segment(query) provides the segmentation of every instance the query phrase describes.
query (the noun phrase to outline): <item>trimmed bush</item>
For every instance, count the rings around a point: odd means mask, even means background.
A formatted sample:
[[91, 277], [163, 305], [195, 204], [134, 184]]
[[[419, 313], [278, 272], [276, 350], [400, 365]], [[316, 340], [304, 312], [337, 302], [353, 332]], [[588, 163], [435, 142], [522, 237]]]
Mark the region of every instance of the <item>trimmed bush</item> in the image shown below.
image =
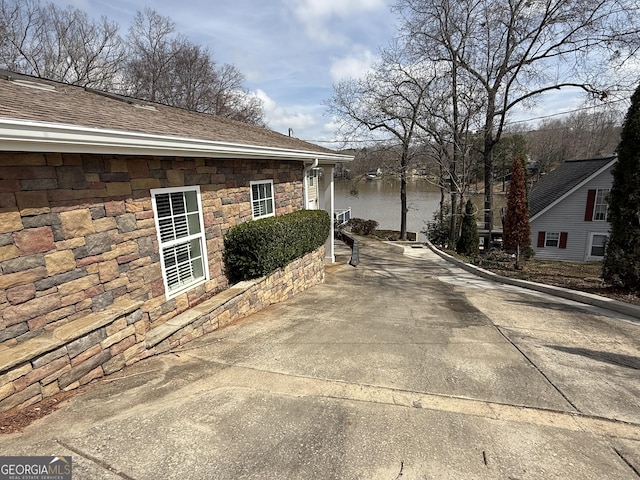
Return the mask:
[[315, 250], [324, 244], [329, 234], [331, 218], [325, 210], [300, 210], [287, 214], [243, 223], [228, 230], [224, 237], [224, 248], [223, 257], [227, 278], [233, 283], [239, 281], [262, 277]]

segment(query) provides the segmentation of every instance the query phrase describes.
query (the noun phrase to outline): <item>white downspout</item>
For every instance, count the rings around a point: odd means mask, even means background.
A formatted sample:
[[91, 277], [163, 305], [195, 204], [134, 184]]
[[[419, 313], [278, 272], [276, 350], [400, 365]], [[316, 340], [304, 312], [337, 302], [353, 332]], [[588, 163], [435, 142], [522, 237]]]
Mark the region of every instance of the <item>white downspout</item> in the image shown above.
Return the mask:
[[305, 166], [303, 173], [303, 179], [304, 201], [304, 209], [308, 209], [309, 196], [308, 187], [309, 189], [308, 182], [308, 172], [312, 169], [318, 167], [319, 160], [316, 158], [313, 163], [309, 166]]

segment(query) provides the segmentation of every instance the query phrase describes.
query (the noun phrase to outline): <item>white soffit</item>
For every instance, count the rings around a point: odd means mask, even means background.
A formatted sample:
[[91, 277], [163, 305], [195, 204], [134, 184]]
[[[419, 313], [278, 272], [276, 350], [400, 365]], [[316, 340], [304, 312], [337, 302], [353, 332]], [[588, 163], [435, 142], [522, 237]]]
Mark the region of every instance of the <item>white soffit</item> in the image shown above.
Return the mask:
[[262, 159], [274, 159], [298, 161], [311, 161], [318, 159], [320, 164], [331, 164], [351, 162], [354, 156], [318, 151], [312, 151], [231, 143], [165, 135], [85, 127], [72, 125], [4, 118], [0, 118], [0, 151], [50, 152], [137, 155]]

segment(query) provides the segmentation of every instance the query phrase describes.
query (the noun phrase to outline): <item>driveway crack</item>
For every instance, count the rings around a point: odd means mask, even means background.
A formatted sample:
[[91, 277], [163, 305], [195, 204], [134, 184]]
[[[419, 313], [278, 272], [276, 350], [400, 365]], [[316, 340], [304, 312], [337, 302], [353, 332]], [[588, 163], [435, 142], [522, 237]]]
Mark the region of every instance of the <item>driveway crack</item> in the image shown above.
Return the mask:
[[504, 339], [512, 345], [527, 361], [532, 366], [536, 369], [539, 373], [557, 392], [577, 413], [582, 413], [580, 410], [553, 382], [529, 357], [526, 353], [507, 336], [500, 327], [494, 324], [496, 329]]
[[135, 480], [135, 478], [130, 476], [125, 473], [120, 471], [106, 462], [90, 454], [86, 453], [64, 441], [57, 439], [55, 441], [63, 447], [88, 460], [94, 463], [116, 475], [121, 478], [127, 480]]

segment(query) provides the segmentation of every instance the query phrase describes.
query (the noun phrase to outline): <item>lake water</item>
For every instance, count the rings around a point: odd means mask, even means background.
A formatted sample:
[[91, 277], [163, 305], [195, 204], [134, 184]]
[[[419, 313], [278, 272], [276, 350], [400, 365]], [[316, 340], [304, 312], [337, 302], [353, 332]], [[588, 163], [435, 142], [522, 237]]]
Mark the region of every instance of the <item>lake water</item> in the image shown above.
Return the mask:
[[[392, 178], [379, 178], [374, 180], [361, 180], [357, 185], [357, 194], [351, 194], [352, 183], [347, 181], [337, 180], [334, 185], [335, 205], [336, 210], [345, 209], [351, 207], [353, 218], [371, 219], [377, 221], [380, 229], [400, 230], [400, 180]], [[407, 214], [407, 230], [413, 232], [420, 232], [426, 230], [426, 222], [432, 221], [434, 212], [439, 209], [440, 194], [436, 187], [423, 179], [408, 180], [407, 189], [407, 201], [409, 210]], [[419, 239], [424, 239], [424, 235], [419, 234]]]

